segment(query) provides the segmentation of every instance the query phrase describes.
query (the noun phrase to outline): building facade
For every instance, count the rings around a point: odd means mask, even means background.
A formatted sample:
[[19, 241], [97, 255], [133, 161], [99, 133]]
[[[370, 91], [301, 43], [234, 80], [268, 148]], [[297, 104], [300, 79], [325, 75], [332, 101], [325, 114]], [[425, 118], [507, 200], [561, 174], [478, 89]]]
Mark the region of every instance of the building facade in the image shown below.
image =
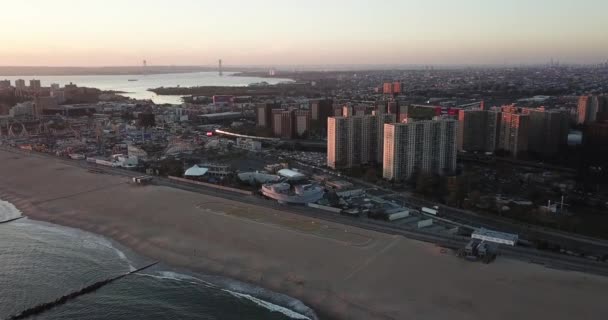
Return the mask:
[[269, 128], [272, 126], [272, 110], [280, 107], [279, 105], [274, 103], [267, 102], [265, 103], [260, 103], [256, 105], [256, 122], [258, 127]]
[[386, 180], [400, 181], [411, 178], [415, 172], [437, 174], [442, 175], [454, 172], [456, 168], [457, 144], [457, 132], [458, 122], [452, 119], [413, 121], [405, 123], [384, 124], [384, 131], [383, 176]]
[[541, 107], [536, 109], [528, 108], [521, 111], [529, 116], [528, 145], [528, 150], [546, 156], [551, 156], [556, 154], [566, 146], [568, 137], [569, 127], [569, 114], [555, 110], [547, 110]]
[[578, 115], [578, 119], [577, 124], [586, 124], [595, 121], [595, 119], [598, 107], [598, 102], [597, 97], [593, 96], [580, 96], [578, 102], [577, 111]]
[[39, 80], [33, 79], [29, 81], [30, 87], [30, 89], [36, 91], [41, 89], [41, 81]]
[[513, 157], [517, 157], [519, 154], [528, 150], [529, 122], [529, 115], [520, 113], [516, 113], [517, 111], [513, 109], [503, 108], [501, 115], [499, 139], [497, 149], [510, 152]]
[[347, 118], [339, 116], [328, 118], [327, 148], [327, 165], [333, 169], [342, 168], [347, 166], [348, 139], [348, 127]]
[[363, 165], [382, 162], [383, 146], [382, 141], [384, 133], [382, 127], [386, 123], [395, 122], [394, 115], [369, 115], [342, 117], [328, 117], [327, 165], [334, 169], [341, 169], [357, 167]]
[[17, 79], [16, 81], [15, 79], [15, 88], [21, 90], [27, 89], [26, 88], [26, 84], [25, 80], [21, 79]]
[[272, 128], [274, 136], [286, 139], [292, 139], [294, 132], [293, 110], [281, 109], [272, 109]]
[[396, 122], [396, 118], [395, 114], [375, 114], [376, 123], [371, 129], [371, 138], [375, 140], [375, 150], [372, 150], [373, 154], [371, 159], [375, 159], [375, 163], [382, 163], [384, 158], [383, 156], [384, 146], [384, 124]]
[[457, 142], [458, 146], [458, 150], [462, 151], [479, 152], [494, 152], [496, 148], [500, 125], [500, 112], [475, 109], [473, 110], [459, 110], [458, 115], [459, 126], [458, 127], [458, 137]]
[[608, 119], [608, 96], [604, 95], [596, 96], [587, 95], [579, 97], [577, 109], [577, 124], [588, 124], [596, 121], [597, 120], [603, 120]]
[[330, 99], [321, 99], [317, 100], [313, 100], [310, 102], [311, 120], [313, 121], [317, 121], [322, 125], [325, 129], [327, 125], [327, 118], [333, 115], [333, 101]]
[[309, 110], [295, 110], [294, 113], [294, 117], [295, 117], [294, 121], [295, 125], [295, 135], [298, 137], [302, 137], [306, 135], [309, 131], [310, 130], [311, 116], [311, 111]]

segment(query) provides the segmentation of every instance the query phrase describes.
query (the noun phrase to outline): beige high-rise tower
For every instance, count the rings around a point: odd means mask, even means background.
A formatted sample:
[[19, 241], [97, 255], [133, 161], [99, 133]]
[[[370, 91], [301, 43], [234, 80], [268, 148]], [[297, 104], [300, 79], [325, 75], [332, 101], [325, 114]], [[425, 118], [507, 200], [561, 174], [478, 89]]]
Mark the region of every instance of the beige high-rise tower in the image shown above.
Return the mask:
[[382, 162], [383, 148], [383, 124], [395, 121], [395, 115], [387, 114], [380, 114], [376, 115], [367, 115], [340, 117], [332, 117], [328, 118], [327, 165], [334, 169], [340, 169], [357, 167], [362, 165]]
[[456, 141], [458, 121], [450, 119], [415, 121], [405, 123], [384, 124], [384, 144], [383, 175], [384, 179], [399, 181], [408, 179], [416, 172], [433, 173], [441, 175], [455, 172], [456, 168], [457, 145]]

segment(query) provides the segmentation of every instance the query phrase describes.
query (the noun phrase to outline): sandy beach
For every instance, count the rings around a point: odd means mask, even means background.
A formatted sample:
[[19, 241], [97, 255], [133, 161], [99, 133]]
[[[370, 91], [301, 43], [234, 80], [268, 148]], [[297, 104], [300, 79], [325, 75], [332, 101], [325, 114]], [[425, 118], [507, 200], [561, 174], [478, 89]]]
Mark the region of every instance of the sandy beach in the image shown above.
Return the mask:
[[83, 229], [109, 237], [145, 256], [198, 272], [218, 274], [244, 281], [295, 297], [317, 311], [322, 318], [357, 319], [604, 319], [608, 312], [608, 305], [604, 302], [608, 289], [608, 278], [575, 272], [562, 271], [501, 257], [491, 264], [472, 263], [456, 258], [454, 254], [430, 244], [307, 218], [284, 212], [166, 187], [132, 185], [126, 177], [91, 173], [84, 169], [58, 161], [0, 151], [0, 199], [12, 202], [30, 218]]

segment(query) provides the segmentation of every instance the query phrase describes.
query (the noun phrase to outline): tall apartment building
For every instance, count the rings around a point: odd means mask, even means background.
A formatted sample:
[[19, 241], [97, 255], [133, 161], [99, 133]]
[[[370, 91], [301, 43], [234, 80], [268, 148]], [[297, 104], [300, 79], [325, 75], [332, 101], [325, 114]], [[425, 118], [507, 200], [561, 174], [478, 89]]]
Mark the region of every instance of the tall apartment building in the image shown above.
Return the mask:
[[371, 114], [374, 108], [368, 105], [364, 104], [354, 104], [346, 103], [348, 104], [344, 104], [341, 108], [341, 112], [337, 116], [351, 117], [354, 116], [362, 116]]
[[394, 114], [377, 114], [374, 115], [376, 123], [372, 127], [370, 131], [371, 134], [371, 138], [376, 140], [375, 145], [375, 150], [371, 149], [373, 154], [371, 158], [377, 163], [383, 163], [384, 137], [384, 124], [396, 122], [396, 118]]
[[32, 90], [40, 90], [41, 88], [41, 84], [40, 80], [33, 79], [29, 81], [31, 91]]
[[567, 141], [569, 129], [569, 114], [555, 110], [547, 110], [541, 107], [536, 109], [528, 108], [522, 110], [523, 113], [529, 115], [528, 144], [528, 150], [538, 153], [545, 156], [549, 156], [554, 155], [567, 145]]
[[323, 127], [327, 127], [327, 118], [334, 115], [333, 112], [333, 101], [330, 99], [321, 99], [317, 100], [313, 100], [310, 102], [311, 120], [319, 122]]
[[580, 96], [578, 102], [577, 111], [578, 115], [578, 119], [577, 124], [585, 124], [590, 123], [595, 121], [595, 119], [598, 107], [598, 101], [597, 97], [593, 96]]
[[416, 172], [433, 173], [441, 175], [454, 172], [456, 168], [457, 144], [456, 145], [458, 121], [451, 119], [411, 121], [405, 123], [384, 124], [383, 177], [388, 180], [400, 181], [410, 178]]
[[27, 89], [26, 88], [26, 84], [25, 80], [21, 79], [17, 79], [16, 81], [15, 79], [15, 88], [21, 90]]
[[529, 115], [520, 113], [518, 113], [517, 108], [511, 107], [503, 107], [503, 111], [501, 115], [498, 144], [497, 149], [509, 151], [513, 157], [517, 157], [520, 153], [528, 150], [529, 124]]
[[342, 110], [340, 116], [347, 117], [355, 116], [354, 115], [354, 107], [351, 105], [346, 104], [348, 105], [342, 105]]
[[292, 139], [294, 131], [293, 110], [281, 109], [272, 109], [272, 128], [274, 136], [279, 137], [286, 139]]
[[258, 103], [256, 106], [256, 118], [257, 126], [260, 127], [268, 128], [272, 126], [272, 110], [280, 107], [279, 103], [273, 103], [268, 102], [264, 103]]
[[310, 129], [311, 117], [311, 111], [309, 110], [295, 110], [294, 114], [295, 134], [296, 136], [301, 137], [307, 133]]
[[383, 132], [382, 128], [383, 124], [396, 121], [394, 115], [383, 114], [381, 115], [370, 115], [330, 117], [328, 121], [327, 164], [330, 167], [335, 169], [342, 168], [351, 168], [373, 163], [378, 163], [382, 161], [383, 147], [382, 141], [383, 137]]
[[343, 116], [343, 110], [342, 106], [336, 105], [334, 105], [333, 108], [333, 116], [339, 117], [337, 116]]
[[348, 150], [348, 145], [347, 141], [348, 135], [348, 129], [347, 118], [339, 116], [329, 117], [328, 120], [327, 145], [327, 165], [333, 169], [346, 167], [347, 163], [346, 159]]
[[577, 124], [586, 124], [594, 122], [598, 119], [598, 115], [603, 119], [608, 119], [608, 96], [604, 95], [598, 96], [581, 96], [579, 99], [577, 109], [578, 119]]
[[10, 87], [11, 85], [11, 84], [10, 80], [0, 80], [0, 89], [5, 89]]
[[457, 142], [459, 151], [495, 152], [498, 139], [500, 124], [500, 112], [474, 109], [476, 110], [459, 110], [458, 115], [459, 124], [458, 129], [458, 137]]
[[376, 110], [379, 112], [386, 113], [397, 114], [397, 102], [394, 100], [391, 100], [387, 101], [383, 101], [383, 103], [378, 105]]
[[383, 85], [382, 90], [384, 94], [397, 94], [401, 93], [402, 89], [402, 85], [401, 82], [397, 81], [393, 82], [387, 82], [383, 83]]

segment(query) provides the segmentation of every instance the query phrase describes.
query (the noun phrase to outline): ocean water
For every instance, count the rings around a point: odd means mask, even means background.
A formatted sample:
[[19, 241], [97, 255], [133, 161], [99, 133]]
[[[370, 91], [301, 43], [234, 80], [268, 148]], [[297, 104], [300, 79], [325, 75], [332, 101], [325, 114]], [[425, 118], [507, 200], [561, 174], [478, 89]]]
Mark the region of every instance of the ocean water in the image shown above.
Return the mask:
[[[162, 265], [157, 265], [149, 269], [123, 278], [111, 283], [92, 293], [85, 294], [29, 319], [241, 319], [279, 320], [290, 319], [317, 319], [313, 311], [295, 299], [230, 279], [178, 270]], [[84, 231], [31, 220], [26, 218], [0, 225], [0, 319], [4, 319], [40, 303], [48, 302], [98, 281], [116, 276], [147, 264], [149, 260], [138, 256], [110, 240]], [[0, 221], [19, 216], [20, 212], [9, 203], [0, 200]]]
[[[24, 79], [29, 86], [29, 79], [40, 79], [42, 86], [49, 87], [53, 82], [63, 86], [66, 84], [73, 83], [79, 86], [97, 88], [103, 90], [113, 90], [126, 92], [125, 96], [137, 99], [150, 99], [158, 104], [166, 103], [175, 104], [182, 104], [180, 96], [157, 95], [147, 89], [162, 87], [172, 87], [179, 86], [183, 87], [202, 86], [243, 86], [264, 81], [273, 84], [290, 81], [290, 79], [252, 77], [243, 77], [233, 76], [234, 72], [225, 72], [223, 76], [219, 76], [218, 72], [196, 72], [190, 73], [151, 74], [147, 75], [76, 75], [54, 76], [11, 76], [5, 77], [0, 74], [0, 79], [9, 79], [14, 86], [14, 81], [18, 79]], [[135, 79], [138, 81], [127, 81], [130, 79]]]

